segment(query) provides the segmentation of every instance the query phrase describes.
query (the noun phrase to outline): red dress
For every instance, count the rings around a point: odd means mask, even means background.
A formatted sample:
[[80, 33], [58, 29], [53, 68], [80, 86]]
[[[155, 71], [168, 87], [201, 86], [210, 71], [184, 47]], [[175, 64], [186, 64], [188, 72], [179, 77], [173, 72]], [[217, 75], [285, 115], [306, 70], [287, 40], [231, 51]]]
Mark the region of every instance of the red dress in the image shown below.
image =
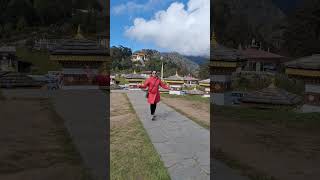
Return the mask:
[[168, 86], [161, 81], [158, 77], [149, 77], [145, 82], [144, 84], [139, 86], [139, 88], [144, 88], [148, 87], [148, 93], [149, 91], [148, 99], [148, 103], [150, 104], [154, 104], [159, 102], [160, 101], [160, 97], [159, 86], [160, 86], [165, 89], [169, 89], [169, 86]]
[[110, 77], [106, 75], [98, 75], [96, 78], [97, 81], [99, 86], [109, 86], [110, 84]]

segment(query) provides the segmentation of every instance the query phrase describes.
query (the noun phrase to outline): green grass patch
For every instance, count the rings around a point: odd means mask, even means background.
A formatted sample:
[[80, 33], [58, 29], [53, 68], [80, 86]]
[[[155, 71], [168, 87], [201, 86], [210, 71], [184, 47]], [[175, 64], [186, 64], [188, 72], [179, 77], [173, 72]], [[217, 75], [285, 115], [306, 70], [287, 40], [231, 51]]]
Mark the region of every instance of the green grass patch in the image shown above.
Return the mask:
[[123, 77], [116, 77], [115, 80], [119, 82], [119, 85], [124, 85], [130, 83]]
[[214, 106], [213, 114], [216, 116], [221, 117], [228, 119], [236, 120], [246, 122], [257, 122], [257, 123], [261, 122], [274, 123], [284, 125], [289, 127], [293, 127], [306, 128], [309, 130], [314, 129], [319, 129], [320, 125], [320, 113], [300, 113], [293, 110], [283, 108], [265, 109], [261, 109], [245, 107], [219, 106]]
[[276, 180], [276, 178], [271, 176], [269, 176], [262, 172], [260, 172], [252, 167], [249, 166], [238, 161], [227, 153], [225, 153], [219, 149], [214, 149], [214, 158], [225, 163], [226, 165], [235, 170], [242, 175], [247, 177], [251, 180]]
[[196, 101], [204, 103], [210, 103], [210, 98], [203, 97], [199, 95], [178, 95], [164, 94], [165, 93], [161, 94], [161, 96], [171, 98], [176, 98], [192, 101]]
[[[135, 115], [132, 116], [133, 120], [129, 122], [124, 126], [111, 128], [110, 133], [110, 149], [111, 159], [110, 163], [111, 179], [116, 180], [128, 179], [129, 180], [143, 179], [162, 180], [170, 180], [167, 170], [153, 146], [142, 124], [138, 118], [127, 96], [125, 95], [127, 100], [130, 112]], [[119, 113], [124, 111], [120, 110]]]
[[51, 115], [51, 116], [57, 125], [59, 127], [52, 132], [52, 133], [57, 139], [61, 147], [63, 147], [61, 151], [59, 153], [63, 154], [63, 156], [58, 157], [64, 160], [62, 161], [66, 161], [74, 165], [80, 165], [82, 170], [79, 172], [81, 175], [81, 179], [79, 180], [93, 180], [93, 178], [89, 170], [85, 166], [82, 158], [79, 151], [77, 150], [73, 141], [67, 129], [64, 124], [64, 119], [60, 116], [58, 114], [54, 109], [54, 108], [53, 104], [51, 99], [48, 107], [50, 111]]
[[53, 71], [60, 70], [61, 68], [61, 67], [57, 62], [51, 61], [49, 59], [49, 52], [47, 51], [34, 51], [27, 48], [17, 48], [17, 55], [21, 60], [26, 61], [32, 63], [35, 67], [36, 69], [33, 70], [32, 74], [45, 74], [49, 71]]

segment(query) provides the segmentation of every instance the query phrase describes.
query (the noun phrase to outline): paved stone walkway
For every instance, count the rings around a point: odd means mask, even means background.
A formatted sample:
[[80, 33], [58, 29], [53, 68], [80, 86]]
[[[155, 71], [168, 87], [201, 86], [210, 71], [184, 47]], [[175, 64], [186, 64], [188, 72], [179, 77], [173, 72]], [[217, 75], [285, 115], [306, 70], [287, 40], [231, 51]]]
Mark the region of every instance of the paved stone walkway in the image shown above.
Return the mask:
[[157, 121], [151, 121], [149, 107], [144, 96], [144, 92], [128, 92], [128, 96], [139, 118], [142, 122], [155, 148], [160, 155], [163, 162], [169, 173], [172, 180], [210, 180], [210, 146], [209, 137], [210, 135], [208, 130], [201, 127], [189, 119], [173, 110], [173, 109], [162, 103], [158, 104], [156, 112], [157, 117]]

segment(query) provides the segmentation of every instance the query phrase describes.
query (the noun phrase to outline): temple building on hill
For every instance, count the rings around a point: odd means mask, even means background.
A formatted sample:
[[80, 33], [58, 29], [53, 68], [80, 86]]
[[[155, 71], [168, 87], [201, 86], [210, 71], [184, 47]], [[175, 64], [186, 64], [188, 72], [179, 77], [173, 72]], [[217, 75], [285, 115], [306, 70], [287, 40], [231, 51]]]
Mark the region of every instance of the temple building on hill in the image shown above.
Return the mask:
[[304, 81], [305, 85], [304, 104], [302, 107], [302, 111], [305, 112], [320, 112], [320, 54], [316, 54], [311, 56], [300, 58], [296, 60], [292, 61], [286, 63], [286, 74], [291, 78], [300, 80]]
[[213, 95], [211, 98], [213, 98], [212, 102], [217, 105], [229, 105], [228, 95], [231, 90], [231, 74], [237, 71], [241, 71], [244, 65], [245, 61], [244, 57], [240, 54], [238, 50], [234, 49], [227, 48], [217, 43], [214, 33], [213, 34], [211, 40], [210, 64], [210, 73], [211, 87], [211, 91]]
[[64, 86], [73, 85], [97, 85], [95, 79], [99, 72], [99, 68], [101, 68], [103, 64], [108, 64], [110, 61], [109, 50], [103, 47], [99, 46], [96, 41], [89, 40], [84, 37], [81, 33], [80, 26], [78, 28], [78, 32], [75, 38], [70, 39], [66, 40], [50, 52], [50, 60], [55, 61], [62, 65], [63, 83]]
[[143, 62], [148, 60], [147, 54], [143, 52], [137, 52], [133, 54], [131, 58], [132, 63], [133, 62], [137, 62], [138, 61]]
[[287, 61], [288, 60], [287, 58], [280, 55], [269, 52], [269, 50], [267, 51], [262, 50], [255, 42], [256, 41], [252, 40], [252, 44], [247, 48], [243, 49], [240, 46], [239, 51], [243, 56], [244, 56], [247, 61], [246, 65], [244, 69], [246, 71], [251, 71], [262, 72], [260, 71], [276, 72], [280, 71], [281, 65], [283, 63]]

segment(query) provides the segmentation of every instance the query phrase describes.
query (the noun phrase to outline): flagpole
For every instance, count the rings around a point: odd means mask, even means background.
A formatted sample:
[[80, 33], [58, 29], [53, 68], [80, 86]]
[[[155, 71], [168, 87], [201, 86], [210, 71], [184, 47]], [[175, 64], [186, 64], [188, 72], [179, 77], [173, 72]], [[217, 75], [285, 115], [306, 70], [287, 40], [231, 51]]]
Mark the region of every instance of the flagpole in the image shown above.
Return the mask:
[[161, 55], [161, 58], [160, 58], [162, 62], [161, 70], [161, 80], [163, 80], [163, 61], [162, 61], [163, 57]]

